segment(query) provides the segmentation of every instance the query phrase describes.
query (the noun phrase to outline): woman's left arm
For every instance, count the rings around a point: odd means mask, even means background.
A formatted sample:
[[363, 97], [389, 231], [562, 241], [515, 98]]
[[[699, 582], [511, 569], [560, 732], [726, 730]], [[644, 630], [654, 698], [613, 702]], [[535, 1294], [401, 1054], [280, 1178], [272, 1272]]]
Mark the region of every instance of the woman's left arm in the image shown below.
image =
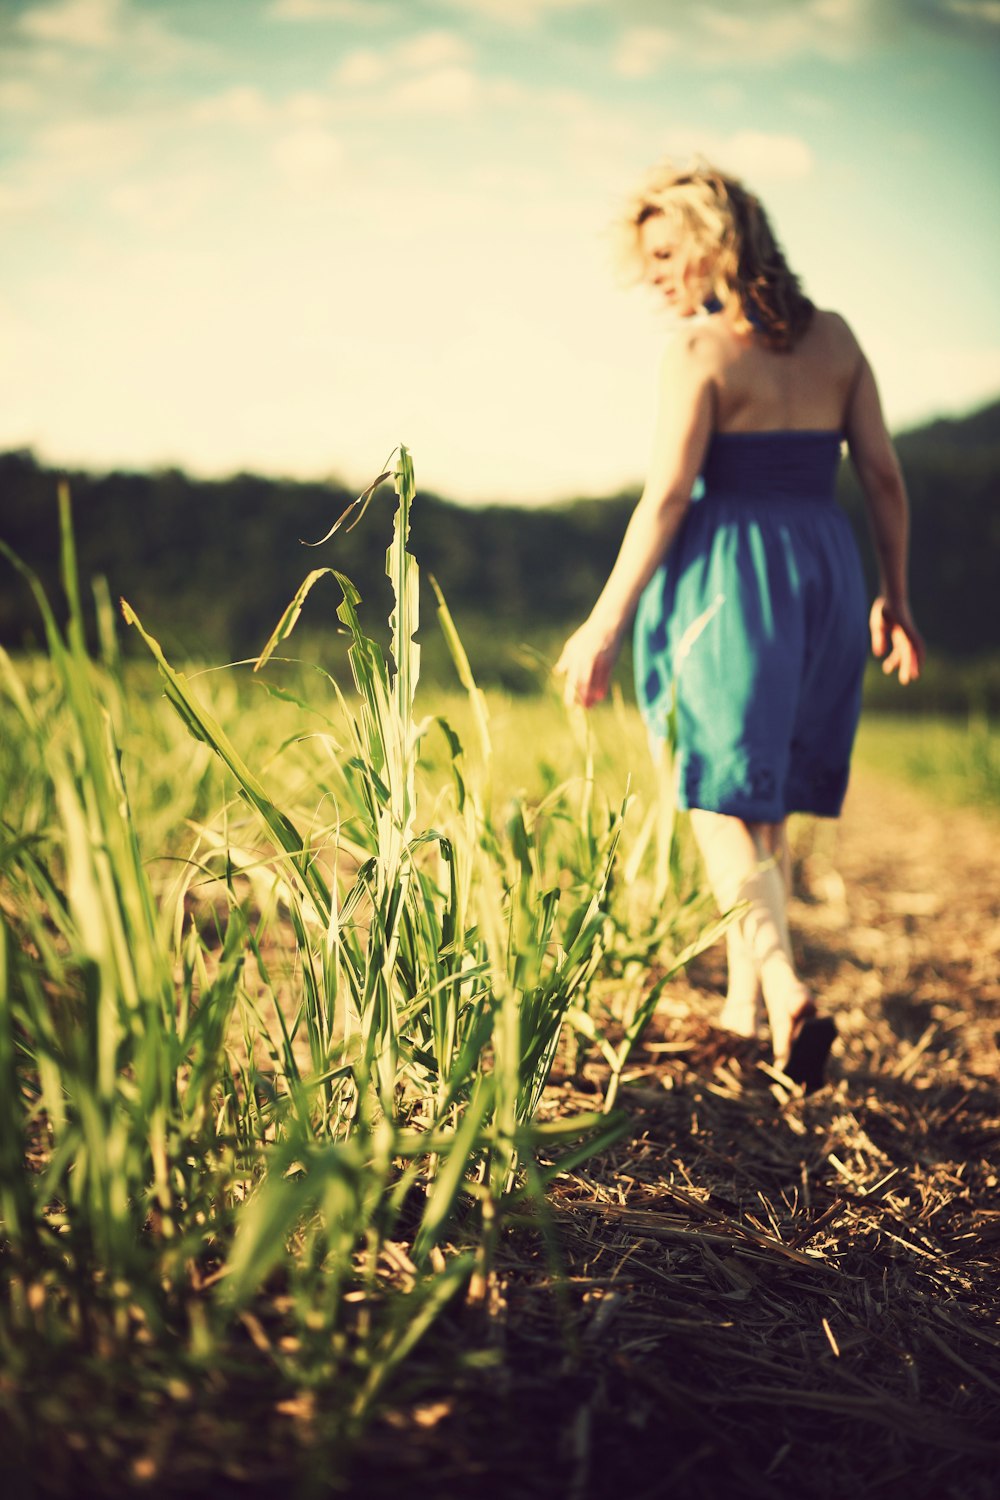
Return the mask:
[[690, 503], [691, 492], [702, 463], [713, 425], [714, 403], [710, 355], [711, 343], [702, 331], [679, 331], [664, 355], [651, 458], [646, 483], [626, 531], [613, 569], [588, 619], [566, 641], [554, 671], [565, 676], [564, 697], [567, 704], [580, 703], [586, 708], [606, 697], [617, 656], [641, 594], [672, 543]]

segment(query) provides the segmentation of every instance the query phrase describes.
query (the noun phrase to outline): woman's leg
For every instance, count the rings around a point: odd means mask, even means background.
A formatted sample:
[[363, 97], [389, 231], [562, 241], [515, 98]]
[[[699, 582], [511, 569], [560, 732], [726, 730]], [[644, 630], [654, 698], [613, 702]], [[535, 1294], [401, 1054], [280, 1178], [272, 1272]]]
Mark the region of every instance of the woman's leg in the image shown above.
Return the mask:
[[756, 1037], [761, 995], [760, 977], [755, 957], [744, 936], [739, 923], [734, 921], [726, 928], [727, 984], [726, 999], [719, 1017], [719, 1025], [743, 1037]]
[[775, 1060], [779, 1068], [787, 1061], [793, 1025], [798, 1016], [813, 1009], [811, 996], [796, 972], [788, 931], [786, 878], [787, 854], [784, 824], [748, 824], [737, 818], [700, 809], [691, 810], [692, 827], [704, 860], [708, 879], [722, 911], [744, 902], [747, 908], [733, 925], [737, 926], [744, 949], [753, 956], [767, 1011]]

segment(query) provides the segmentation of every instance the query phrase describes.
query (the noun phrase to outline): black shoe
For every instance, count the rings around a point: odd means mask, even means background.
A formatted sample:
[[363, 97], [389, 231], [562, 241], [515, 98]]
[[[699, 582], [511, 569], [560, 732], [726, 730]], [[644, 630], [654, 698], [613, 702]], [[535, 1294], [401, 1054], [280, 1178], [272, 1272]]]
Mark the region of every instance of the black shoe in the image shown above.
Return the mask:
[[831, 1017], [808, 1014], [798, 1020], [793, 1027], [790, 1049], [783, 1071], [793, 1082], [802, 1085], [807, 1095], [822, 1086], [824, 1081], [825, 1065], [837, 1033], [836, 1026]]

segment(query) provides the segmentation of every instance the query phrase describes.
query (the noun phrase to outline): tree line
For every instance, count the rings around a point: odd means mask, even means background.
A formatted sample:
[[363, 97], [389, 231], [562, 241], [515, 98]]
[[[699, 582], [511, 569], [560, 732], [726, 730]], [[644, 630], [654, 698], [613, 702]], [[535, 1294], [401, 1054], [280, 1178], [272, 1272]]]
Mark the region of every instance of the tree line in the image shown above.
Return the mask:
[[[384, 568], [394, 497], [388, 483], [377, 493], [364, 520], [312, 551], [301, 543], [322, 537], [355, 495], [341, 485], [238, 474], [222, 480], [198, 480], [174, 468], [158, 472], [64, 473], [39, 462], [29, 450], [0, 453], [0, 537], [40, 574], [52, 598], [58, 598], [57, 480], [70, 483], [81, 575], [106, 577], [113, 598], [123, 594], [175, 657], [235, 660], [257, 652], [308, 569], [328, 564], [347, 574], [361, 590], [366, 626], [376, 634], [390, 607]], [[601, 500], [578, 500], [531, 509], [517, 506], [463, 507], [433, 494], [420, 494], [414, 510], [411, 544], [423, 571], [434, 573], [483, 676], [517, 681], [508, 657], [514, 644], [552, 641], [587, 613], [607, 574], [639, 491], [633, 488]], [[1000, 562], [1000, 400], [964, 418], [935, 421], [896, 438], [912, 504], [912, 590], [917, 616], [932, 648], [950, 658], [977, 659], [1000, 653], [1000, 615], [992, 605]], [[2, 562], [0, 641], [9, 648], [27, 648], [39, 642], [39, 624], [28, 590]], [[841, 471], [841, 498], [855, 527], [872, 589], [876, 574], [861, 495], [849, 463]], [[306, 628], [333, 632], [336, 596], [307, 605]]]

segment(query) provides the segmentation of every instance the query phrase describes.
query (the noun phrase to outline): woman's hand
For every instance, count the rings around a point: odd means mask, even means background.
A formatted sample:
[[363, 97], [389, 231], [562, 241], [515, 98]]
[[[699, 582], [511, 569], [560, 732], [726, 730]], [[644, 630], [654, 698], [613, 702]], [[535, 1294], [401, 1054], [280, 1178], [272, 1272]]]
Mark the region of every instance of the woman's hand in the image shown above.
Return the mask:
[[613, 670], [621, 647], [622, 635], [621, 631], [610, 631], [588, 620], [569, 637], [564, 646], [553, 672], [566, 678], [563, 693], [565, 703], [570, 706], [578, 703], [587, 708], [600, 701], [607, 695]]
[[872, 605], [869, 620], [873, 655], [879, 658], [886, 657], [881, 666], [884, 673], [898, 672], [900, 683], [905, 685], [919, 678], [925, 655], [925, 647], [907, 606], [891, 606], [885, 597], [879, 596]]

